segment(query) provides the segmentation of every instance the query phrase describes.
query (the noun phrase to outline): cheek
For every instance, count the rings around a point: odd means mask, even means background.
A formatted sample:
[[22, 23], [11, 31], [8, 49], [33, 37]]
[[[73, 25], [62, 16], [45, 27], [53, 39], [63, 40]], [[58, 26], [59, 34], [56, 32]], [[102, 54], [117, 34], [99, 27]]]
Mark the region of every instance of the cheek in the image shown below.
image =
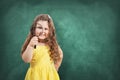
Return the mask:
[[49, 31], [46, 31], [46, 34], [49, 35]]
[[36, 29], [35, 32], [35, 34], [39, 34], [40, 32], [40, 30]]

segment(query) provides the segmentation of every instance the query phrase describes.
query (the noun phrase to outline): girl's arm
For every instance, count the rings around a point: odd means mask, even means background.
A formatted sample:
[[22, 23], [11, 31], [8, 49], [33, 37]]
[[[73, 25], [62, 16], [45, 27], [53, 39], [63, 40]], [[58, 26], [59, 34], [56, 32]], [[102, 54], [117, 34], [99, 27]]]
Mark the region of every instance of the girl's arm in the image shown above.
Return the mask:
[[32, 59], [33, 48], [34, 49], [32, 46], [28, 45], [26, 49], [22, 54], [22, 58], [24, 62], [29, 63]]
[[58, 46], [60, 57], [60, 58], [57, 62], [56, 64], [55, 62], [55, 67], [57, 71], [58, 71], [63, 59], [63, 52], [61, 48], [59, 47]]
[[33, 51], [34, 49], [34, 45], [37, 45], [38, 43], [38, 39], [35, 35], [30, 41], [30, 42], [25, 50], [22, 54], [22, 58], [24, 62], [25, 61], [27, 63], [31, 62], [32, 58]]

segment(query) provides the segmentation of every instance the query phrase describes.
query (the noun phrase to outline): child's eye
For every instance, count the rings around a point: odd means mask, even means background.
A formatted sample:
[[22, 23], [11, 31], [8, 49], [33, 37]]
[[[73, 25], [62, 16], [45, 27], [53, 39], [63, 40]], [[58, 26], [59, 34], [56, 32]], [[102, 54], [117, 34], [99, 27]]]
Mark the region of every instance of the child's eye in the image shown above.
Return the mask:
[[37, 27], [38, 29], [42, 29], [42, 27]]
[[45, 30], [48, 30], [48, 28], [45, 28]]

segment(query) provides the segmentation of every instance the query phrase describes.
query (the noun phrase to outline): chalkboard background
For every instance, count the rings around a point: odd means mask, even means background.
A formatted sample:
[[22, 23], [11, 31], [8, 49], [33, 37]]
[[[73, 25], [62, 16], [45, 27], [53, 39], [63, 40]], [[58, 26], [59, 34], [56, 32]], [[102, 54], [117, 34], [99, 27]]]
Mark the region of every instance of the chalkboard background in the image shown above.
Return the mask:
[[29, 66], [29, 64], [25, 63], [22, 61], [20, 53], [21, 47], [25, 40], [28, 33], [33, 20], [38, 14], [45, 13], [49, 14], [53, 19], [55, 25], [57, 38], [58, 42], [62, 49], [64, 54], [64, 58], [62, 64], [60, 68], [59, 73], [61, 80], [120, 80], [120, 1], [118, 0], [1, 0], [0, 3], [0, 35], [1, 33], [0, 48], [0, 80], [24, 80], [25, 75], [27, 70]]

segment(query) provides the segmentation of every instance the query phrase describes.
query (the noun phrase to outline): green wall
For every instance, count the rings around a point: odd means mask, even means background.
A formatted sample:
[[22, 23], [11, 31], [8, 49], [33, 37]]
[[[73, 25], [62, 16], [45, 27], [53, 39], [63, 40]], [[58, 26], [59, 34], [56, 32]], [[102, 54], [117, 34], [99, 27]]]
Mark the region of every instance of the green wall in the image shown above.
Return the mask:
[[27, 64], [22, 61], [20, 53], [21, 47], [29, 31], [31, 25], [35, 16], [42, 13], [46, 13], [50, 15], [53, 19], [56, 29], [57, 38], [58, 42], [62, 49], [64, 54], [64, 58], [62, 64], [60, 68], [59, 73], [61, 80], [120, 80], [120, 25], [120, 1], [118, 0], [64, 0], [1, 0], [0, 5], [0, 32], [1, 36], [0, 47], [0, 80], [24, 80], [25, 75], [27, 70], [29, 66], [29, 64]]

